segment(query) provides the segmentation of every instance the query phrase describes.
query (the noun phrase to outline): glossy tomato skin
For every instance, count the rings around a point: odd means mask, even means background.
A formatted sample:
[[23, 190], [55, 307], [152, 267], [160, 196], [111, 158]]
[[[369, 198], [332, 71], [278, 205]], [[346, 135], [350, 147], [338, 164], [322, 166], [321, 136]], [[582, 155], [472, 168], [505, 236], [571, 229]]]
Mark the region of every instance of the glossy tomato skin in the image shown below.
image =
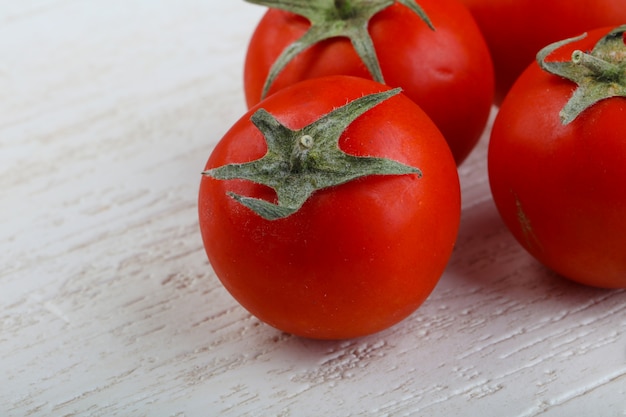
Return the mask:
[[[606, 288], [626, 288], [626, 98], [612, 98], [601, 101], [586, 110], [568, 125], [562, 125], [558, 114], [572, 94], [575, 84], [569, 81], [542, 71], [537, 64], [532, 64], [514, 85], [503, 103], [494, 123], [488, 151], [488, 171], [493, 198], [505, 224], [524, 248], [544, 265], [562, 275], [583, 284]], [[610, 28], [590, 32], [588, 38], [557, 50], [547, 60], [563, 61], [568, 59], [574, 49], [589, 50]]]
[[[206, 251], [215, 273], [234, 298], [259, 319], [283, 331], [310, 338], [331, 339], [351, 338], [377, 332], [399, 322], [419, 307], [432, 291], [443, 272], [454, 245], [460, 218], [460, 192], [456, 166], [445, 141], [430, 119], [410, 100], [400, 94], [378, 105], [354, 121], [340, 138], [340, 149], [352, 154], [386, 157], [420, 168], [424, 175], [371, 176], [315, 192], [299, 211], [287, 218], [271, 221], [265, 220], [226, 195], [229, 190], [242, 195], [273, 200], [272, 190], [245, 180], [219, 181], [206, 176], [201, 180], [199, 196], [199, 222]], [[386, 86], [364, 79], [349, 77], [330, 77], [299, 83], [268, 98], [260, 105], [290, 128], [298, 129], [347, 102], [367, 94], [387, 90]], [[250, 161], [262, 157], [266, 150], [264, 139], [249, 120], [255, 106], [232, 127], [214, 149], [206, 165], [207, 169], [229, 163]]]
[[[494, 80], [492, 61], [484, 39], [474, 20], [466, 8], [456, 0], [420, 0], [420, 4], [431, 20], [436, 30], [432, 31], [416, 14], [406, 7], [397, 3], [378, 13], [370, 21], [369, 28], [386, 84], [392, 87], [402, 87], [405, 94], [419, 105], [432, 119], [447, 139], [457, 163], [461, 163], [473, 149], [485, 128], [493, 100]], [[244, 85], [248, 107], [259, 103], [263, 85], [271, 66], [284, 48], [302, 36], [309, 27], [308, 20], [290, 13], [270, 8], [260, 21], [249, 43], [244, 70]], [[270, 90], [270, 94], [298, 81], [328, 75], [349, 75], [371, 79], [371, 76], [347, 38], [335, 38], [323, 42], [304, 51], [285, 67]]]
[[584, 32], [606, 26], [617, 26], [626, 22], [626, 3], [622, 0], [460, 0], [468, 7], [482, 31], [489, 47], [495, 68], [496, 87], [495, 100], [499, 105], [515, 81], [532, 61], [539, 50], [551, 43], [578, 35]]

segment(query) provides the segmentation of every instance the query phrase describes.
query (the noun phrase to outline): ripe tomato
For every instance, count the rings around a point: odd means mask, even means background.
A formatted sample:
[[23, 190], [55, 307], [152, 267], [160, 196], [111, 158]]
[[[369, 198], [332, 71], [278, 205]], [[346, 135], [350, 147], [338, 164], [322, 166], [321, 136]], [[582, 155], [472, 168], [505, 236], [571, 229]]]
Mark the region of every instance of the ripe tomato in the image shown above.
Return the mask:
[[[488, 171], [493, 198], [505, 224], [524, 248], [542, 263], [563, 276], [587, 285], [610, 288], [626, 288], [626, 97], [605, 98], [588, 107], [569, 123], [563, 123], [559, 113], [580, 94], [571, 95], [577, 84], [565, 78], [543, 71], [537, 63], [533, 63], [515, 83], [502, 105], [494, 123], [488, 151]], [[609, 28], [591, 31], [587, 37], [562, 46], [547, 57], [546, 62], [567, 62], [575, 51], [590, 51], [597, 41], [609, 32]], [[621, 59], [622, 94], [626, 94], [624, 71], [626, 67], [626, 51], [622, 32], [612, 42], [619, 48], [604, 56]], [[616, 80], [607, 90], [616, 90], [620, 76], [617, 72]], [[584, 78], [593, 78], [591, 70], [584, 73]]]
[[[400, 93], [384, 101], [357, 118], [337, 135], [338, 145], [342, 152], [361, 157], [384, 157], [419, 169], [423, 175], [372, 175], [315, 191], [294, 214], [269, 221], [232, 198], [234, 194], [274, 202], [277, 195], [268, 187], [252, 181], [239, 179], [219, 180], [210, 176], [202, 176], [199, 193], [199, 223], [206, 252], [216, 275], [234, 298], [257, 318], [283, 331], [311, 338], [338, 339], [361, 336], [387, 328], [411, 314], [427, 298], [442, 274], [453, 249], [460, 220], [460, 190], [456, 165], [441, 133], [419, 107]], [[300, 82], [271, 96], [245, 114], [225, 135], [214, 149], [206, 165], [207, 173], [229, 164], [247, 163], [269, 155], [266, 139], [250, 119], [261, 107], [287, 127], [296, 131], [310, 125], [328, 113], [362, 96], [389, 90], [385, 85], [356, 77], [334, 76]]]
[[622, 0], [461, 0], [470, 10], [483, 33], [490, 49], [495, 68], [496, 88], [496, 103], [500, 104], [516, 79], [535, 58], [536, 53], [546, 45], [594, 29], [606, 26], [618, 25], [626, 22], [626, 3]]
[[[485, 128], [493, 100], [494, 80], [491, 58], [484, 39], [474, 20], [466, 8], [456, 0], [419, 0], [419, 4], [434, 26], [434, 31], [413, 11], [398, 1], [377, 13], [369, 21], [369, 31], [385, 84], [400, 88], [428, 114], [443, 133], [451, 148], [457, 164], [461, 163], [473, 149]], [[249, 43], [244, 70], [244, 86], [248, 106], [253, 106], [261, 100], [263, 87], [272, 66], [283, 51], [303, 36], [312, 27], [308, 20], [291, 12], [270, 8], [259, 23]], [[335, 37], [317, 43], [301, 52], [279, 73], [268, 90], [270, 94], [298, 81], [328, 75], [348, 75], [374, 79], [347, 37]], [[353, 1], [354, 8], [360, 7], [356, 3], [367, 3]]]

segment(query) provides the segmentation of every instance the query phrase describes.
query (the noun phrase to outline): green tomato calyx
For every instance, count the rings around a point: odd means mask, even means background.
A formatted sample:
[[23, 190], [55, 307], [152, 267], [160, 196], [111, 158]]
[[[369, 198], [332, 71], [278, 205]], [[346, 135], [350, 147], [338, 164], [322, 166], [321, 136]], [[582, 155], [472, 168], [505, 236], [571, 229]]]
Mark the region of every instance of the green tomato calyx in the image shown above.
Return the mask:
[[[347, 37], [375, 81], [384, 83], [384, 79], [372, 40], [368, 30], [368, 23], [374, 15], [394, 4], [396, 0], [246, 0], [248, 2], [290, 12], [306, 18], [312, 24], [307, 32], [298, 40], [286, 47], [271, 67], [262, 91], [261, 99], [266, 97], [272, 84], [283, 69], [290, 62], [300, 53], [311, 46], [327, 39], [339, 37]], [[398, 0], [398, 2], [414, 11], [430, 28], [434, 30], [432, 23], [421, 7], [413, 0]]]
[[560, 76], [574, 82], [578, 85], [573, 95], [560, 113], [561, 122], [565, 125], [571, 122], [585, 110], [599, 101], [613, 97], [626, 97], [626, 45], [624, 41], [624, 34], [626, 30], [626, 25], [622, 25], [611, 31], [599, 41], [589, 53], [579, 50], [574, 50], [570, 61], [562, 62], [550, 62], [545, 59], [553, 52], [563, 46], [583, 39], [586, 34], [556, 42], [545, 47], [537, 55], [537, 61], [542, 69], [552, 74]]
[[298, 211], [304, 203], [315, 191], [348, 182], [361, 177], [372, 175], [399, 175], [414, 174], [420, 177], [423, 173], [418, 169], [387, 158], [354, 156], [346, 153], [339, 148], [339, 139], [347, 127], [357, 118], [372, 108], [400, 92], [400, 88], [363, 96], [335, 109], [308, 125], [298, 130], [293, 130], [280, 123], [273, 115], [261, 108], [251, 115], [251, 122], [263, 133], [268, 149], [266, 154], [261, 158], [250, 162], [238, 164], [229, 164], [203, 172], [203, 175], [222, 180], [233, 179], [244, 179], [268, 186], [275, 190], [277, 197], [277, 204], [260, 199], [243, 196], [230, 192], [230, 196], [265, 219], [274, 220], [286, 217]]

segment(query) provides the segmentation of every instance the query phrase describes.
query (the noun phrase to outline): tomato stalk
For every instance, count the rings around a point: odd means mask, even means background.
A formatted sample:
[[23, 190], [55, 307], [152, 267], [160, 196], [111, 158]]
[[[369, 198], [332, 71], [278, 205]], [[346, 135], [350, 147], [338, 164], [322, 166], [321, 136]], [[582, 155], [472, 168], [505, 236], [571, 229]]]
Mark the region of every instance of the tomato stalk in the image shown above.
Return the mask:
[[580, 50], [575, 50], [572, 54], [571, 60], [573, 64], [581, 65], [588, 69], [596, 78], [611, 81], [618, 81], [622, 75], [623, 70], [620, 66], [605, 60], [586, 53]]
[[[351, 42], [355, 50], [376, 82], [384, 83], [384, 79], [372, 40], [368, 30], [368, 25], [371, 18], [381, 11], [396, 3], [396, 0], [245, 0], [251, 3], [287, 11], [303, 17], [310, 21], [311, 26], [300, 39], [286, 47], [271, 67], [263, 87], [261, 98], [265, 98], [274, 81], [287, 64], [293, 60], [298, 54], [313, 45], [327, 39], [339, 37], [347, 37]], [[432, 23], [421, 7], [413, 0], [398, 0], [397, 2], [409, 8], [419, 16], [430, 28], [434, 30]]]
[[597, 42], [590, 54], [577, 49], [573, 52], [570, 61], [562, 62], [551, 62], [545, 60], [551, 53], [563, 46], [583, 39], [586, 34], [556, 42], [545, 47], [537, 55], [537, 61], [542, 69], [552, 74], [560, 76], [574, 82], [578, 85], [572, 97], [560, 113], [561, 121], [565, 125], [571, 122], [585, 110], [599, 101], [613, 97], [626, 97], [626, 45], [624, 41], [624, 34], [626, 30], [626, 24], [614, 29]]
[[252, 123], [262, 132], [268, 147], [267, 153], [261, 158], [250, 162], [238, 164], [230, 164], [205, 171], [203, 175], [222, 180], [233, 179], [244, 179], [270, 187], [275, 190], [277, 197], [277, 204], [260, 199], [229, 193], [232, 198], [269, 221], [286, 217], [298, 211], [307, 199], [316, 191], [348, 182], [361, 177], [372, 175], [399, 175], [414, 174], [422, 176], [419, 169], [386, 158], [353, 156], [346, 153], [340, 149], [338, 143], [343, 132], [355, 119], [382, 102], [398, 94], [401, 89], [397, 89], [366, 95], [335, 109], [308, 125], [298, 130], [292, 130], [284, 125], [264, 109], [258, 109], [251, 117]]
[[348, 0], [336, 0], [334, 1], [335, 5], [335, 8], [338, 12], [342, 19], [346, 19], [351, 17], [353, 13], [353, 9], [350, 1]]

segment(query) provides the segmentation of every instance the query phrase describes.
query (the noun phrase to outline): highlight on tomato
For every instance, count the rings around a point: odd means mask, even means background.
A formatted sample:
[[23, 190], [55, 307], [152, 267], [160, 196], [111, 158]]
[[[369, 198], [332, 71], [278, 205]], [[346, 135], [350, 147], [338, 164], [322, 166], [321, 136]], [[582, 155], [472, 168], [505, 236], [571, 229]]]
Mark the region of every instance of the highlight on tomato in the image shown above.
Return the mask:
[[626, 2], [621, 0], [461, 0], [469, 9], [479, 26], [489, 47], [494, 64], [496, 84], [495, 103], [500, 104], [515, 81], [533, 60], [538, 51], [550, 43], [578, 35], [583, 32], [602, 27], [616, 26], [626, 22]]
[[475, 146], [484, 131], [493, 102], [494, 86], [493, 66], [486, 42], [469, 11], [457, 0], [373, 0], [306, 0], [285, 2], [281, 0], [246, 0], [253, 3], [270, 7], [256, 27], [249, 44], [244, 67], [244, 88], [248, 107], [252, 106], [272, 93], [302, 80], [331, 75], [348, 75], [366, 78], [395, 87], [401, 87], [404, 94], [418, 104], [436, 124], [448, 142], [457, 164], [461, 164]]
[[264, 322], [287, 333], [317, 339], [346, 339], [374, 333], [394, 325], [414, 312], [427, 298], [441, 277], [454, 247], [460, 220], [460, 186], [455, 162], [442, 134], [428, 116], [400, 91], [370, 80], [346, 76], [330, 76], [300, 82], [271, 95], [237, 121], [218, 143], [209, 157], [200, 185], [198, 205], [200, 230], [207, 255], [216, 275], [233, 297], [252, 314]]
[[557, 42], [542, 49], [537, 56], [537, 63], [531, 64], [514, 85], [504, 101], [494, 123], [488, 150], [488, 171], [492, 195], [503, 221], [522, 246], [544, 265], [565, 277], [583, 284], [606, 288], [626, 288], [626, 48], [624, 36], [625, 26], [596, 29], [580, 36]]

